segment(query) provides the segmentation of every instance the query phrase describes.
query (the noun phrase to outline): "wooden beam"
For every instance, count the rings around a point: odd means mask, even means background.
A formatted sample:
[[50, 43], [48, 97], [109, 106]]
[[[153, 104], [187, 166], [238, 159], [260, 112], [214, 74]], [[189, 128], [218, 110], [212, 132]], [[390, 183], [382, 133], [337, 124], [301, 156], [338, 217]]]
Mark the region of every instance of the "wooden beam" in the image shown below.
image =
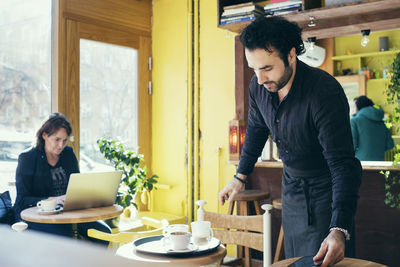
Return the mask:
[[[320, 39], [336, 37], [360, 33], [361, 29], [369, 29], [372, 31], [388, 30], [400, 27], [400, 1], [396, 0], [365, 0], [361, 3], [353, 3], [337, 6], [326, 7], [310, 9], [299, 12], [290, 13], [282, 16], [290, 21], [295, 22], [303, 29], [303, 39], [310, 37], [316, 37]], [[218, 27], [239, 33], [245, 27], [251, 23], [251, 21], [242, 22], [222, 25]], [[310, 17], [312, 17], [316, 25], [313, 27], [309, 27]]]
[[249, 85], [251, 78], [254, 74], [252, 70], [248, 67], [248, 63], [245, 57], [244, 47], [240, 41], [239, 36], [235, 36], [235, 92], [236, 114], [239, 119], [244, 121], [247, 126], [247, 122], [249, 103]]
[[361, 34], [361, 30], [366, 29], [373, 31], [387, 30], [400, 27], [400, 8], [397, 9], [387, 10], [379, 12], [374, 12], [363, 14], [356, 14], [351, 16], [335, 17], [330, 19], [314, 20], [316, 25], [313, 27], [309, 27], [308, 22], [299, 23], [299, 25], [303, 30], [303, 39], [314, 36], [320, 39], [343, 36], [357, 34]]

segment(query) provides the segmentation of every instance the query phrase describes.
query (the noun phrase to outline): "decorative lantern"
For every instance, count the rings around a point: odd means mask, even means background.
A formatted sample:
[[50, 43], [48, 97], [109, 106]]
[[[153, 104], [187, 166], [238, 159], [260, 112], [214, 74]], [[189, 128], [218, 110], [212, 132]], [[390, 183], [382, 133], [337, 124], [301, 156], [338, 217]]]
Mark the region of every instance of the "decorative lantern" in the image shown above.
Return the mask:
[[236, 118], [229, 122], [229, 160], [234, 161], [240, 160], [240, 156], [244, 141], [245, 133], [245, 126], [243, 121]]

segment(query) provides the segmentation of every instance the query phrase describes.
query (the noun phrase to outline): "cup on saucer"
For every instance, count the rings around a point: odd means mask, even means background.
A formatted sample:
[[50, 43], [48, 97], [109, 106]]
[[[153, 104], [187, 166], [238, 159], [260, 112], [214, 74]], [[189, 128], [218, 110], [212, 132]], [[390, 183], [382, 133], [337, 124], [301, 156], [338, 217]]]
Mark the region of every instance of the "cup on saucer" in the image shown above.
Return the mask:
[[49, 212], [54, 211], [57, 205], [56, 199], [46, 199], [42, 200], [37, 203], [37, 207], [38, 207], [40, 211]]
[[164, 236], [169, 234], [173, 232], [189, 232], [189, 226], [185, 224], [170, 224], [172, 225], [168, 225], [163, 231], [163, 234]]
[[191, 233], [187, 232], [174, 232], [167, 234], [163, 239], [163, 245], [166, 249], [179, 250], [185, 250], [189, 249], [190, 242], [191, 238]]

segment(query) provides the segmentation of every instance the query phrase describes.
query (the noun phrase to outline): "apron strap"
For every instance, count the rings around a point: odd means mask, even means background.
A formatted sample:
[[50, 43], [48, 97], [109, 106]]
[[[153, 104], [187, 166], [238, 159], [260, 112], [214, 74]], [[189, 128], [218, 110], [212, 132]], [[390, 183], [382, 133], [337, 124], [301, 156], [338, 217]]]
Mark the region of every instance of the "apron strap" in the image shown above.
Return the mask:
[[302, 183], [302, 185], [306, 201], [307, 210], [308, 224], [308, 225], [312, 225], [312, 210], [311, 199], [310, 195], [308, 181], [307, 183], [306, 179], [301, 179]]

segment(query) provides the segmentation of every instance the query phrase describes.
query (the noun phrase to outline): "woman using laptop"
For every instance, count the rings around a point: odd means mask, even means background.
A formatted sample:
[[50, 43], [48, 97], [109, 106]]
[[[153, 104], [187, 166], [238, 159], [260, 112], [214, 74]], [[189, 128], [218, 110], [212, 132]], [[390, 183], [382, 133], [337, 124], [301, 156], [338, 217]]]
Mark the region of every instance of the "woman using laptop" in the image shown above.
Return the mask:
[[[53, 113], [37, 132], [36, 145], [31, 149], [20, 154], [18, 160], [18, 164], [16, 172], [16, 183], [17, 195], [14, 208], [18, 217], [22, 210], [30, 207], [36, 206], [39, 201], [49, 198], [56, 199], [57, 204], [63, 205], [69, 179], [71, 173], [79, 173], [78, 161], [71, 147], [67, 146], [67, 141], [72, 132], [72, 127], [67, 117], [60, 113]], [[72, 224], [44, 224], [28, 222], [29, 229], [65, 236], [72, 236]], [[111, 229], [101, 220], [96, 222], [78, 224], [78, 228], [79, 234], [87, 238], [87, 229], [92, 228], [111, 233]], [[90, 239], [99, 243], [100, 241], [96, 239]]]

